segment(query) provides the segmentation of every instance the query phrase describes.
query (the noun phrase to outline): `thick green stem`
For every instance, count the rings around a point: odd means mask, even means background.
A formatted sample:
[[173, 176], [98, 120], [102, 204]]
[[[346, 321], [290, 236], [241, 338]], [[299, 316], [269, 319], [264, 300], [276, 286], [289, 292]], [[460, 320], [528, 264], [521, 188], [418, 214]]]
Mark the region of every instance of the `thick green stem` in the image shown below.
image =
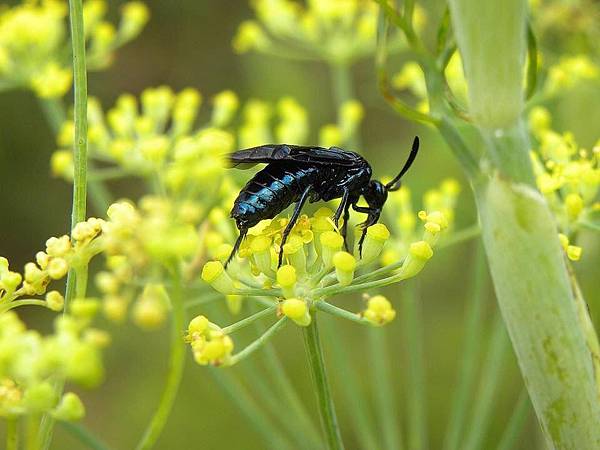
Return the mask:
[[489, 180], [475, 184], [476, 196], [482, 224], [483, 238], [499, 305], [506, 323], [531, 400], [549, 445], [559, 449], [582, 448], [598, 448], [600, 444], [600, 411], [591, 357], [579, 320], [576, 305], [558, 238], [554, 220], [543, 197], [537, 191], [525, 184], [515, 183], [495, 175]]
[[313, 309], [311, 312], [312, 320], [309, 326], [303, 328], [305, 346], [307, 353], [309, 367], [316, 390], [317, 400], [321, 421], [327, 444], [328, 450], [343, 450], [344, 446], [342, 440], [338, 424], [333, 400], [328, 382], [321, 343], [317, 323], [317, 311]]
[[509, 450], [514, 449], [519, 441], [519, 439], [526, 421], [529, 416], [530, 410], [530, 404], [527, 390], [523, 388], [521, 392], [505, 430], [498, 445], [497, 450]]
[[168, 371], [165, 386], [159, 404], [142, 437], [136, 448], [138, 450], [147, 450], [154, 446], [165, 426], [174, 404], [175, 400], [183, 374], [185, 363], [185, 349], [183, 344], [182, 335], [185, 325], [185, 309], [180, 285], [181, 281], [178, 277], [173, 284], [173, 291], [171, 300], [172, 308], [172, 315], [170, 345], [170, 355], [168, 365]]

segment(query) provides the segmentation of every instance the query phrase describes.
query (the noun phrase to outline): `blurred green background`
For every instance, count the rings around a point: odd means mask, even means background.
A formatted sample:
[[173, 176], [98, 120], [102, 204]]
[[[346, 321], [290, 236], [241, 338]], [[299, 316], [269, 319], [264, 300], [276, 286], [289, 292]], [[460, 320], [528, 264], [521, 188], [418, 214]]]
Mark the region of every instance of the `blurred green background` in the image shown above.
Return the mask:
[[[318, 126], [336, 120], [336, 110], [327, 66], [317, 63], [297, 63], [255, 54], [237, 56], [229, 45], [239, 23], [253, 15], [245, 0], [195, 0], [159, 1], [147, 1], [153, 17], [141, 36], [119, 51], [112, 68], [89, 76], [89, 91], [107, 107], [123, 92], [138, 94], [146, 87], [166, 84], [177, 90], [189, 86], [198, 88], [207, 100], [222, 89], [234, 89], [243, 100], [254, 97], [273, 101], [290, 94], [308, 109], [315, 142]], [[64, 234], [68, 229], [71, 194], [70, 186], [49, 176], [49, 156], [55, 149], [54, 139], [35, 98], [30, 92], [12, 92], [0, 94], [0, 255], [7, 255], [15, 267], [23, 267], [50, 236]], [[437, 252], [420, 279], [423, 339], [425, 354], [429, 449], [441, 448], [461, 356], [464, 307], [471, 282], [476, 241]], [[82, 393], [88, 412], [84, 423], [115, 449], [133, 449], [158, 399], [166, 370], [168, 330], [148, 333], [131, 326], [102, 325], [113, 334], [113, 343], [106, 353], [107, 379], [100, 389]], [[473, 200], [459, 168], [440, 138], [431, 130], [406, 122], [393, 114], [377, 93], [372, 59], [363, 60], [352, 69], [357, 97], [365, 105], [366, 115], [361, 131], [362, 151], [368, 157], [377, 175], [392, 175], [402, 163], [413, 135], [420, 134], [423, 148], [416, 165], [405, 178], [417, 201], [424, 191], [449, 176], [457, 177], [464, 184], [457, 212], [457, 230], [476, 222]], [[190, 359], [175, 408], [157, 447], [161, 449], [265, 449], [265, 443], [217, 385], [208, 369], [194, 365]], [[597, 89], [583, 87], [553, 105], [556, 129], [573, 131], [580, 144], [588, 147], [597, 140], [600, 118]], [[326, 358], [343, 347], [351, 360], [351, 366], [360, 381], [365, 398], [373, 398], [374, 382], [370, 375], [370, 359], [366, 329], [344, 322], [336, 328], [336, 335], [326, 334], [325, 346]], [[506, 424], [523, 384], [511, 351], [499, 365], [500, 389], [495, 396], [492, 420], [484, 448], [493, 448]], [[276, 349], [283, 359], [287, 372], [318, 423], [300, 330], [290, 326], [276, 338]], [[400, 317], [386, 328], [391, 350], [389, 357], [394, 371], [395, 391], [391, 393], [402, 406], [407, 396], [404, 381], [409, 370]], [[599, 319], [598, 249], [589, 236], [583, 236], [584, 257], [576, 266], [594, 318]], [[358, 448], [350, 417], [352, 411], [338, 394], [347, 376], [328, 358], [329, 370], [338, 401], [337, 406], [347, 448]], [[531, 416], [518, 448], [527, 449], [542, 446], [537, 425]], [[31, 325], [46, 331], [54, 314], [31, 309], [22, 313]], [[53, 449], [77, 449], [83, 447], [58, 426]], [[110, 185], [121, 196], [134, 196], [142, 190], [135, 182], [121, 182]], [[485, 330], [489, 330], [497, 311], [491, 290], [485, 302]], [[402, 300], [402, 291], [396, 285], [385, 292], [397, 306]], [[338, 304], [357, 309], [359, 297], [339, 299]], [[483, 361], [488, 346], [486, 338], [479, 343]], [[440, 2], [431, 3], [432, 15], [439, 14]], [[264, 356], [260, 355], [240, 365], [257, 364]], [[243, 379], [246, 386], [252, 391], [253, 379]], [[244, 367], [234, 368], [235, 372], [244, 372]], [[90, 215], [102, 214], [91, 209]], [[324, 326], [331, 319], [323, 317]]]

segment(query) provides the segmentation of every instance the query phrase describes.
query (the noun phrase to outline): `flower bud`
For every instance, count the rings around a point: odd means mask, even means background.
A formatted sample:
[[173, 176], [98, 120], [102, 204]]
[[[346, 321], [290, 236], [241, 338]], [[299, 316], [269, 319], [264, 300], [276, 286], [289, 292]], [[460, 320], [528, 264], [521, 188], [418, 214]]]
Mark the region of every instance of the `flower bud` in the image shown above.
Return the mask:
[[139, 299], [135, 302], [132, 313], [134, 322], [141, 328], [148, 330], [156, 329], [163, 324], [167, 316], [169, 305], [169, 298], [165, 288], [162, 284], [148, 284], [144, 289]]
[[268, 47], [270, 40], [256, 21], [245, 21], [240, 24], [236, 35], [233, 40], [233, 48], [238, 53], [245, 53], [251, 50], [259, 50]]
[[284, 300], [281, 307], [281, 310], [283, 314], [291, 319], [297, 324], [301, 326], [308, 326], [311, 322], [311, 317], [307, 306], [306, 301], [296, 298], [289, 298]]
[[338, 252], [342, 247], [344, 242], [342, 236], [338, 233], [334, 231], [326, 231], [321, 234], [319, 238], [321, 245], [322, 257], [324, 268], [328, 269], [333, 267], [333, 258], [334, 254]]
[[579, 261], [581, 257], [582, 253], [582, 248], [578, 246], [570, 245], [568, 245], [566, 251], [568, 258], [573, 261]]
[[396, 317], [396, 312], [387, 298], [381, 295], [377, 295], [370, 298], [369, 297], [367, 309], [363, 313], [364, 317], [375, 326], [382, 326], [392, 321]]
[[250, 244], [250, 250], [251, 250], [254, 262], [261, 272], [268, 275], [273, 273], [271, 268], [272, 264], [271, 249], [271, 240], [268, 236], [260, 235], [253, 238]]
[[422, 270], [426, 263], [433, 255], [433, 251], [430, 245], [425, 241], [418, 241], [411, 244], [409, 248], [409, 253], [402, 267], [405, 278], [409, 278], [414, 276]]
[[235, 293], [236, 290], [233, 281], [224, 269], [223, 264], [219, 261], [210, 261], [205, 264], [202, 271], [201, 278], [219, 292], [223, 294], [230, 294]]
[[147, 6], [143, 3], [139, 1], [131, 1], [122, 6], [122, 20], [119, 29], [119, 34], [123, 40], [130, 40], [138, 35], [149, 20], [149, 12]]
[[582, 198], [579, 194], [571, 193], [566, 196], [565, 201], [565, 207], [568, 218], [572, 221], [576, 221], [584, 207], [584, 203]]
[[69, 306], [69, 310], [72, 315], [79, 318], [90, 319], [96, 315], [100, 308], [100, 304], [97, 299], [89, 298], [77, 298], [72, 301]]
[[82, 419], [85, 414], [85, 408], [81, 400], [75, 393], [67, 392], [62, 397], [58, 405], [54, 410], [52, 414], [56, 419], [64, 421], [77, 421]]
[[369, 227], [366, 234], [362, 249], [362, 257], [361, 264], [367, 264], [377, 259], [381, 252], [385, 243], [390, 238], [390, 233], [386, 226], [383, 224], [378, 223]]
[[50, 309], [57, 312], [62, 311], [64, 307], [64, 299], [63, 295], [59, 292], [54, 290], [47, 293], [45, 298], [47, 306]]
[[190, 322], [188, 326], [188, 331], [189, 335], [202, 335], [206, 333], [209, 327], [210, 322], [204, 315], [200, 315], [193, 318]]
[[69, 269], [68, 264], [66, 260], [62, 258], [53, 258], [48, 262], [47, 272], [49, 276], [53, 279], [57, 280], [63, 278], [67, 273]]
[[295, 287], [297, 280], [296, 270], [293, 266], [289, 265], [283, 265], [278, 269], [276, 279], [281, 288], [285, 297], [290, 298], [295, 295]]
[[49, 256], [56, 257], [64, 257], [68, 253], [71, 248], [71, 244], [69, 236], [64, 235], [59, 238], [53, 237], [49, 238], [46, 242], [46, 252]]
[[354, 276], [354, 272], [357, 264], [356, 260], [353, 255], [343, 251], [340, 251], [335, 254], [333, 258], [333, 263], [336, 271], [336, 275], [340, 285], [345, 286], [349, 285], [352, 281]]
[[50, 410], [56, 402], [56, 395], [53, 386], [48, 382], [40, 382], [27, 388], [24, 394], [23, 402], [28, 411], [35, 413], [41, 413]]
[[4, 291], [11, 292], [15, 290], [19, 285], [22, 281], [22, 275], [16, 272], [8, 271], [0, 275], [0, 285]]
[[213, 100], [214, 104], [214, 107], [211, 120], [212, 125], [218, 128], [226, 127], [232, 120], [239, 106], [239, 100], [237, 96], [234, 92], [227, 90], [229, 91], [224, 91], [216, 95]]
[[104, 298], [102, 308], [103, 308], [103, 312], [106, 318], [112, 321], [119, 323], [125, 319], [127, 310], [127, 301], [123, 298], [119, 296], [115, 295], [109, 295]]
[[283, 251], [285, 256], [289, 262], [296, 270], [300, 274], [306, 273], [306, 254], [304, 250], [304, 242], [301, 237], [296, 235], [291, 235], [283, 247]]

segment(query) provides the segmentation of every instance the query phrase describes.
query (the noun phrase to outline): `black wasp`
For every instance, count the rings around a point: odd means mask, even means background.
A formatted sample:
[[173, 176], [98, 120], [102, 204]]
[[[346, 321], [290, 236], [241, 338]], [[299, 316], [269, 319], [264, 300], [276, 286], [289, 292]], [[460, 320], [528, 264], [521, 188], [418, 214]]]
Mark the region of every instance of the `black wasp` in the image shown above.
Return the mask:
[[[379, 181], [371, 179], [372, 169], [369, 163], [359, 154], [334, 147], [329, 148], [297, 146], [293, 145], [265, 145], [235, 152], [229, 155], [233, 168], [243, 164], [250, 167], [256, 164], [264, 163], [268, 165], [256, 174], [243, 188], [235, 201], [230, 215], [235, 221], [240, 234], [225, 265], [227, 266], [237, 251], [248, 230], [262, 220], [273, 218], [291, 204], [296, 203], [292, 216], [282, 235], [282, 249], [307, 200], [311, 202], [324, 201], [341, 198], [341, 202], [333, 218], [336, 227], [343, 213], [343, 225], [340, 231], [345, 241], [350, 205], [355, 211], [369, 215], [362, 225], [363, 231], [359, 243], [359, 251], [362, 252], [362, 244], [368, 227], [377, 223], [389, 192], [400, 189], [400, 180], [413, 163], [419, 149], [419, 138], [415, 137], [409, 157], [399, 174], [385, 186]], [[361, 207], [356, 204], [362, 194], [369, 207]], [[283, 251], [279, 252], [279, 267], [282, 263]]]

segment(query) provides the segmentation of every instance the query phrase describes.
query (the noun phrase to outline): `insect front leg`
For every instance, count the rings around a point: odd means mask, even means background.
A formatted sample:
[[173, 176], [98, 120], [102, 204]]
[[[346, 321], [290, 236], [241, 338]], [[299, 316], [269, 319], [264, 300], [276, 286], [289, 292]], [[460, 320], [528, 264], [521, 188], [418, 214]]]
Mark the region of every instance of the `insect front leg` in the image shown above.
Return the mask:
[[282, 234], [282, 240], [280, 246], [279, 258], [278, 263], [278, 268], [281, 267], [283, 258], [283, 247], [287, 240], [289, 234], [293, 228], [299, 217], [302, 209], [307, 200], [312, 189], [312, 186], [310, 186], [305, 189], [296, 205], [293, 213], [291, 218], [287, 225]]
[[376, 223], [377, 223], [381, 210], [374, 208], [357, 206], [356, 204], [352, 204], [352, 207], [356, 212], [368, 214], [367, 220], [361, 224], [362, 229], [362, 233], [358, 243], [359, 253], [359, 257], [363, 258], [362, 257], [362, 248], [364, 240], [365, 239], [368, 227]]
[[231, 252], [224, 265], [225, 270], [231, 261], [239, 249], [240, 246], [247, 233], [248, 229], [246, 228], [242, 228], [238, 231], [240, 231], [238, 238], [235, 243]]

